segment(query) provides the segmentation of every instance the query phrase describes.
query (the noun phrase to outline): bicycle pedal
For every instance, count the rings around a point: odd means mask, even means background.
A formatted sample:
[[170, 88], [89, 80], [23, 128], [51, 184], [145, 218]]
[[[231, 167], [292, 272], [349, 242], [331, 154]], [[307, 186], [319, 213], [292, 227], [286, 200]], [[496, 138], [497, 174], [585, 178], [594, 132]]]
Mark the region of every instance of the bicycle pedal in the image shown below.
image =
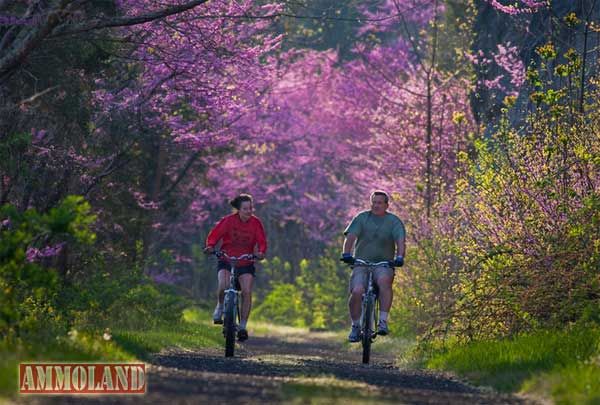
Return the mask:
[[213, 320], [213, 323], [217, 325], [223, 324], [223, 320], [222, 319], [220, 320]]

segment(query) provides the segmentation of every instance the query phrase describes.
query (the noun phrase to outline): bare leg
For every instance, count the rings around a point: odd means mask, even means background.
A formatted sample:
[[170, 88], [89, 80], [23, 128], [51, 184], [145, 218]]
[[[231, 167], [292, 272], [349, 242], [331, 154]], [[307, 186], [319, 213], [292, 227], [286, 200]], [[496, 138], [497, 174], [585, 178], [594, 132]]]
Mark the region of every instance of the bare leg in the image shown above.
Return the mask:
[[248, 320], [251, 309], [252, 303], [252, 289], [254, 278], [253, 274], [244, 274], [239, 277], [239, 281], [241, 289], [242, 295], [241, 321], [244, 323]]
[[355, 287], [352, 291], [350, 295], [349, 302], [349, 309], [350, 315], [352, 320], [358, 320], [361, 314], [362, 296], [364, 292], [364, 287]]
[[389, 312], [391, 308], [393, 297], [393, 291], [392, 287], [393, 277], [386, 276], [382, 276], [377, 279], [377, 284], [379, 288], [379, 292], [380, 310], [385, 312]]
[[230, 271], [229, 271], [225, 269], [221, 269], [218, 273], [218, 286], [217, 291], [218, 303], [223, 306], [224, 298], [224, 290], [228, 287], [230, 276]]

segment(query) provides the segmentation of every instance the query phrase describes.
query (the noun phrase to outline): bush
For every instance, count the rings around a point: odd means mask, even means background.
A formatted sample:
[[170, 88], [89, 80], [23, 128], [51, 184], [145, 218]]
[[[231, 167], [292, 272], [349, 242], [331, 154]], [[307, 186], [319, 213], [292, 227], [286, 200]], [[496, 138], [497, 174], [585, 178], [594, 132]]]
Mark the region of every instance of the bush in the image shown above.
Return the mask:
[[117, 298], [113, 304], [107, 309], [107, 320], [111, 327], [119, 328], [138, 329], [144, 329], [151, 328], [166, 323], [175, 323], [181, 320], [181, 314], [183, 310], [190, 303], [172, 291], [168, 291], [168, 287], [154, 284], [149, 281], [135, 286], [130, 286], [123, 296]]
[[283, 283], [274, 284], [272, 291], [266, 297], [262, 303], [256, 308], [254, 312], [257, 317], [267, 320], [273, 323], [302, 327], [306, 326], [305, 320], [307, 311], [306, 307], [302, 301], [302, 293], [297, 287], [291, 284]]
[[55, 269], [41, 264], [44, 260], [57, 254], [66, 244], [89, 243], [94, 240], [94, 235], [87, 229], [95, 218], [89, 214], [90, 208], [81, 197], [69, 196], [46, 214], [41, 214], [32, 208], [22, 213], [9, 203], [0, 209], [0, 218], [2, 222], [0, 245], [0, 290], [4, 292], [0, 297], [0, 336], [5, 340], [20, 338], [43, 337], [66, 328], [63, 308], [57, 307], [57, 299], [64, 286], [64, 281]]
[[[348, 323], [348, 311], [347, 307], [349, 271], [335, 259], [336, 254], [329, 250], [326, 254], [313, 261], [303, 259], [299, 264], [300, 273], [294, 280], [294, 284], [277, 281], [271, 283], [272, 290], [268, 293], [263, 302], [256, 308], [255, 312], [258, 317], [276, 323], [320, 329], [341, 327]], [[281, 263], [276, 257], [273, 263]]]

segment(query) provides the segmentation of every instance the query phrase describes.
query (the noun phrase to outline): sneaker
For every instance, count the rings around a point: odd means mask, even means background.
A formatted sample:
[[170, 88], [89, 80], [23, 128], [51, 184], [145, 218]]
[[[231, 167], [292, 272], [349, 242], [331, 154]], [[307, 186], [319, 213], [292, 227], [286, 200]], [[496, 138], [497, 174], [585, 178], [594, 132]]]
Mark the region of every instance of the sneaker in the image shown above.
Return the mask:
[[240, 329], [239, 331], [238, 329], [237, 336], [239, 341], [244, 341], [248, 339], [248, 333], [246, 329]]
[[360, 326], [358, 325], [353, 325], [352, 324], [351, 331], [348, 337], [348, 341], [352, 343], [361, 341], [360, 340]]
[[223, 308], [218, 306], [217, 306], [214, 311], [213, 314], [213, 320], [214, 324], [223, 324]]
[[380, 319], [377, 330], [377, 334], [383, 336], [388, 335], [389, 332], [387, 322]]

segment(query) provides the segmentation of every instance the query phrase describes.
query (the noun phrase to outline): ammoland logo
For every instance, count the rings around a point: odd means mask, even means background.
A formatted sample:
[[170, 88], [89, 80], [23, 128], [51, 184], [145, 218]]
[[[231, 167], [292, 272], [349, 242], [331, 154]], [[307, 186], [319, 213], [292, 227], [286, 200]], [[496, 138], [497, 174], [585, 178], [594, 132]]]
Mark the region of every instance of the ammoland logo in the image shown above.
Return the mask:
[[144, 394], [146, 390], [146, 375], [144, 363], [21, 363], [19, 373], [19, 390], [21, 394]]

